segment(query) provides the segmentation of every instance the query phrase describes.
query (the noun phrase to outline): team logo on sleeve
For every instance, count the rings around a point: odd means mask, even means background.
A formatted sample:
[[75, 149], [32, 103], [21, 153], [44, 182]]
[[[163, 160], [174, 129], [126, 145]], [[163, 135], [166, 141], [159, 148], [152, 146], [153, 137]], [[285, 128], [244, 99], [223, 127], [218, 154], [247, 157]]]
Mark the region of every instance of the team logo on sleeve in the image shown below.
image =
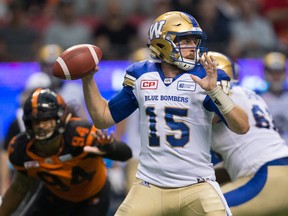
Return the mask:
[[140, 87], [141, 90], [145, 90], [149, 89], [152, 90], [156, 90], [158, 87], [158, 80], [141, 80]]
[[184, 91], [195, 91], [196, 89], [196, 85], [194, 81], [178, 81], [177, 86], [177, 90]]

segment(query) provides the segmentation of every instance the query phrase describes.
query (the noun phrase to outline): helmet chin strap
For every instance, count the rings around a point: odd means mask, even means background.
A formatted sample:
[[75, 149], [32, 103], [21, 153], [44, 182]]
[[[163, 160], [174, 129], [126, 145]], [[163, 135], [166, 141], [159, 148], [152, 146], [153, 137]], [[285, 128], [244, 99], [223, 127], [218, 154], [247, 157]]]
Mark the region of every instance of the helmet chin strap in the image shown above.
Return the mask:
[[53, 137], [51, 136], [53, 135], [55, 131], [54, 130], [44, 136], [40, 136], [36, 134], [35, 133], [35, 138], [38, 140], [45, 140]]
[[194, 62], [196, 61], [193, 61], [186, 59], [183, 58], [184, 61], [185, 59], [185, 62], [183, 61], [180, 62], [180, 61], [175, 62], [174, 64], [179, 68], [183, 70], [188, 71], [194, 68], [196, 63]]
[[173, 63], [179, 68], [186, 71], [192, 70], [195, 66], [199, 60], [200, 56], [199, 54], [199, 50], [197, 48], [196, 57], [196, 61], [194, 60], [189, 59], [181, 57], [181, 54], [178, 59], [179, 60], [177, 60]]

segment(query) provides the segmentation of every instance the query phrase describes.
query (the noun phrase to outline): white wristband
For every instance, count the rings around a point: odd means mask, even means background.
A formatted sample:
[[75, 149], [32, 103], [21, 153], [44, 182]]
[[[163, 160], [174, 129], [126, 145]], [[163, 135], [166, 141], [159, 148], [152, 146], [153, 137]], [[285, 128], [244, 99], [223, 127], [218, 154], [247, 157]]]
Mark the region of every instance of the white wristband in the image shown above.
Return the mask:
[[217, 86], [216, 88], [210, 91], [207, 91], [207, 93], [211, 98], [219, 110], [222, 114], [226, 114], [230, 112], [235, 106], [234, 102], [231, 99], [222, 89], [220, 86]]

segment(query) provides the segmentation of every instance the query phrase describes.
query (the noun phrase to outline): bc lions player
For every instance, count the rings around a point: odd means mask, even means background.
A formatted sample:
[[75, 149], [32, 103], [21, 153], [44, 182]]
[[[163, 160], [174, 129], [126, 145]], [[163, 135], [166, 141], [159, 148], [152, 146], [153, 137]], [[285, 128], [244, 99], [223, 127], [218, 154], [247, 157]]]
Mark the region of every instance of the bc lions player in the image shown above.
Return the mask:
[[[127, 117], [139, 107], [141, 139], [140, 161], [135, 180], [127, 196], [116, 213], [117, 216], [178, 215], [186, 216], [201, 215], [227, 215], [229, 209], [224, 207], [226, 203], [216, 181], [211, 160], [210, 150], [212, 119], [215, 111], [225, 121], [230, 129], [236, 133], [243, 134], [249, 130], [247, 115], [242, 109], [235, 105], [217, 83], [217, 77], [222, 86], [227, 86], [230, 78], [222, 71], [216, 71], [216, 65], [212, 58], [206, 56], [204, 47], [206, 36], [195, 19], [189, 14], [174, 11], [165, 13], [157, 18], [151, 26], [149, 32], [149, 47], [152, 52], [152, 56], [159, 61], [155, 62], [149, 60], [135, 63], [127, 68], [122, 90], [108, 102], [101, 96], [92, 74], [82, 79], [85, 98], [90, 115], [95, 125], [100, 128], [106, 128], [111, 126]], [[199, 60], [202, 53], [203, 59]]]
[[[248, 114], [250, 128], [249, 132], [243, 135], [238, 135], [225, 128], [227, 128], [222, 122], [218, 122], [213, 125], [212, 138], [212, 149], [221, 155], [223, 159], [223, 164], [233, 182], [222, 185], [222, 190], [234, 216], [255, 215], [275, 215], [276, 212], [288, 210], [288, 201], [286, 197], [288, 193], [287, 181], [288, 175], [288, 147], [275, 129], [268, 107], [262, 98], [254, 92], [238, 85], [234, 65], [227, 56], [217, 52], [208, 52], [208, 56], [212, 56], [218, 64], [217, 68], [224, 70], [231, 78], [231, 85], [230, 94], [233, 101], [244, 109]], [[218, 171], [216, 168], [216, 175]]]
[[[23, 118], [25, 126], [25, 133], [21, 133], [12, 139], [9, 145], [9, 158], [12, 165], [16, 172], [13, 181], [4, 196], [0, 211], [0, 216], [9, 216], [15, 211], [36, 179], [40, 179], [43, 184], [34, 200], [23, 215], [36, 216], [41, 215], [45, 216], [56, 215], [83, 215], [87, 216], [102, 215], [106, 215], [109, 208], [109, 196], [110, 188], [105, 166], [102, 157], [124, 161], [129, 159], [132, 155], [131, 149], [123, 143], [112, 139], [107, 133], [102, 133], [93, 126], [89, 121], [83, 120], [77, 117], [72, 117], [71, 113], [62, 97], [49, 89], [38, 88], [28, 97], [24, 105], [24, 111]], [[90, 149], [93, 144], [99, 148], [93, 148], [94, 151], [85, 152], [86, 148]]]

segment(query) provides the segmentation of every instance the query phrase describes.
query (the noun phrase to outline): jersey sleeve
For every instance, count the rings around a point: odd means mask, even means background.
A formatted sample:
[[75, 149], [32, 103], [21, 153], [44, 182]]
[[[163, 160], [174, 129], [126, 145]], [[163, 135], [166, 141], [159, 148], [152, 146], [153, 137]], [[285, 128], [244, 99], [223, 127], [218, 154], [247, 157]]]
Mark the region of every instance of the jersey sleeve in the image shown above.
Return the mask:
[[23, 174], [27, 174], [26, 169], [24, 166], [24, 162], [28, 159], [25, 148], [27, 143], [26, 135], [22, 133], [12, 138], [8, 146], [8, 153], [9, 161], [12, 165], [14, 169], [22, 173]]
[[66, 144], [64, 149], [63, 150], [64, 153], [69, 153], [73, 155], [74, 156], [78, 156], [84, 154], [83, 149], [86, 146], [90, 146], [94, 145], [95, 138], [94, 137], [93, 133], [95, 133], [97, 129], [93, 125], [90, 121], [85, 120], [78, 118], [71, 118], [69, 122], [66, 127], [65, 133], [63, 133], [63, 136]]
[[121, 121], [133, 113], [138, 107], [138, 103], [136, 98], [133, 92], [134, 87], [135, 89], [135, 84], [134, 84], [136, 80], [141, 74], [144, 66], [143, 67], [144, 62], [140, 64], [142, 65], [137, 64], [133, 64], [127, 67], [126, 69], [126, 73], [124, 77], [123, 86], [122, 90], [108, 102], [109, 107], [113, 120], [117, 123]]

